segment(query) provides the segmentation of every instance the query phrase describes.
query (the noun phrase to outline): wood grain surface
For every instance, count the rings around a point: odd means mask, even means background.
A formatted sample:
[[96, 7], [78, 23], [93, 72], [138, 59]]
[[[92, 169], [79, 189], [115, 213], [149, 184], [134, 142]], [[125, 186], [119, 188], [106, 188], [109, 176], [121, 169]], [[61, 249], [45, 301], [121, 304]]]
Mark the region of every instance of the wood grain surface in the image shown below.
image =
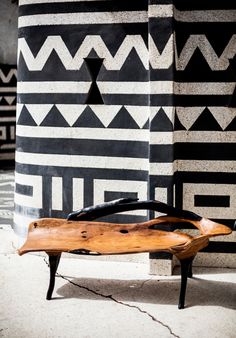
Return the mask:
[[[71, 252], [83, 254], [97, 254], [101, 255], [110, 254], [120, 254], [164, 251], [169, 252], [175, 255], [180, 259], [191, 257], [207, 245], [211, 236], [224, 235], [231, 233], [231, 229], [223, 225], [216, 223], [204, 218], [199, 221], [163, 216], [143, 223], [123, 224], [118, 224], [102, 222], [86, 221], [68, 221], [64, 219], [48, 218], [38, 220], [30, 224], [27, 241], [18, 251], [20, 255], [30, 252], [37, 251], [44, 251], [50, 254], [55, 254], [63, 252]], [[199, 236], [195, 237], [177, 231], [171, 232], [153, 229], [154, 226], [159, 224], [182, 223], [184, 222], [191, 223], [199, 229]]]

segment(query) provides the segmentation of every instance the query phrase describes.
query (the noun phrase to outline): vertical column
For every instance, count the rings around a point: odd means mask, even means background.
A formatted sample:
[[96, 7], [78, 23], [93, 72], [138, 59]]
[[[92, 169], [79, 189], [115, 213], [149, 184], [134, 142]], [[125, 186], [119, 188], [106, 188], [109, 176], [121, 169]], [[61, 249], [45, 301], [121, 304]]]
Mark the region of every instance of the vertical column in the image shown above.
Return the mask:
[[[149, 191], [150, 199], [155, 199], [173, 205], [173, 167], [174, 163], [173, 144], [173, 124], [174, 118], [173, 95], [174, 91], [173, 72], [174, 49], [173, 38], [173, 6], [172, 1], [149, 0], [149, 47], [150, 69], [150, 149], [149, 158], [150, 164]], [[162, 253], [150, 254], [150, 270], [152, 274], [157, 274], [170, 275], [172, 272], [172, 258], [170, 254]], [[152, 213], [149, 217], [155, 217]], [[165, 230], [172, 230], [165, 227]]]

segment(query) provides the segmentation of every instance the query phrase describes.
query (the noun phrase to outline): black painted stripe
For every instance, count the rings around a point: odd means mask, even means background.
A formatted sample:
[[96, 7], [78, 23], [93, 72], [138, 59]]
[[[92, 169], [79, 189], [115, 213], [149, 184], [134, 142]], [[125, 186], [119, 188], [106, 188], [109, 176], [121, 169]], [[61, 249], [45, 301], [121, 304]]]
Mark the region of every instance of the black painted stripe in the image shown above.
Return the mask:
[[[17, 136], [17, 146], [16, 150], [26, 152], [52, 154], [80, 155], [95, 156], [119, 157], [142, 158], [148, 158], [148, 142], [136, 141], [128, 141], [106, 140], [75, 139], [45, 138], [33, 138], [23, 137]], [[78, 138], [79, 136], [79, 129], [78, 131]]]
[[[192, 106], [192, 107], [199, 106], [228, 106], [232, 99], [232, 95], [175, 95], [174, 98], [176, 107], [177, 106], [189, 107]], [[152, 100], [153, 104], [157, 105], [158, 101], [158, 97]]]
[[[40, 94], [34, 93], [36, 94], [19, 94], [17, 98], [19, 103], [30, 104], [47, 104], [45, 103], [52, 104], [86, 104], [87, 94], [72, 94], [68, 93], [64, 94]], [[103, 94], [102, 96], [105, 104], [110, 105], [118, 105], [122, 102], [123, 105], [133, 105], [148, 106], [149, 100], [149, 95], [143, 94]], [[172, 99], [171, 95], [165, 96], [163, 95], [158, 99], [159, 105], [171, 105]]]
[[46, 171], [48, 176], [58, 176], [62, 177], [64, 176], [71, 177], [75, 177], [87, 179], [96, 179], [119, 180], [142, 181], [148, 182], [148, 171], [144, 170], [136, 170], [118, 169], [114, 169], [106, 168], [108, 169], [90, 168], [74, 168], [68, 167], [50, 166], [50, 164], [47, 166], [31, 165], [25, 164], [21, 164], [16, 162], [16, 171], [23, 174], [42, 175], [40, 176], [44, 176]]
[[137, 194], [137, 193], [130, 192], [126, 192], [110, 191], [105, 191], [104, 194], [104, 202], [106, 202], [122, 198], [134, 198], [134, 199], [138, 197]]
[[222, 2], [222, 0], [213, 0], [215, 1], [209, 0], [190, 0], [192, 1], [186, 0], [182, 0], [180, 1], [176, 1], [175, 3], [175, 7], [181, 10], [185, 10], [189, 11], [196, 10], [219, 9], [235, 9], [235, 2], [231, 0], [227, 0]]
[[35, 6], [34, 4], [30, 5], [23, 5], [19, 7], [19, 16], [39, 14], [63, 13], [90, 12], [105, 12], [128, 11], [147, 11], [148, 7], [148, 4], [146, 0], [138, 0], [134, 1], [118, 0], [120, 1], [112, 0], [107, 1], [93, 1], [71, 2], [67, 1], [60, 3], [61, 2], [49, 3], [42, 3]]
[[24, 185], [17, 183], [15, 185], [15, 191], [16, 193], [28, 196], [33, 196], [33, 188], [32, 186]]
[[236, 253], [236, 242], [226, 242], [214, 241], [210, 241], [209, 245], [201, 251], [205, 252], [222, 253]]
[[173, 145], [151, 145], [150, 148], [150, 152], [149, 156], [150, 160], [150, 163], [166, 163], [173, 162], [174, 155], [173, 152]]
[[[47, 36], [54, 35], [61, 35], [65, 43], [72, 52], [75, 48], [78, 49], [84, 39], [86, 35], [100, 35], [105, 42], [108, 41], [110, 42], [110, 32], [113, 32], [113, 35], [117, 38], [112, 40], [112, 44], [109, 42], [109, 49], [111, 52], [117, 50], [120, 44], [123, 40], [126, 35], [137, 35], [137, 34], [142, 36], [147, 46], [148, 46], [148, 23], [117, 23], [109, 24], [103, 23], [101, 24], [81, 24], [61, 25], [35, 26], [23, 27], [18, 29], [18, 37], [21, 38], [22, 37], [26, 39], [31, 49], [32, 48], [39, 49], [42, 45]], [[70, 33], [76, 29], [76, 34], [72, 34]], [[35, 36], [38, 36], [36, 41]]]
[[230, 196], [218, 195], [195, 195], [194, 198], [194, 206], [199, 207], [229, 207], [230, 205]]
[[205, 183], [226, 184], [236, 184], [236, 177], [235, 172], [225, 172], [224, 171], [223, 176], [221, 172], [193, 172], [195, 171], [187, 172], [183, 172], [179, 171], [175, 173], [175, 179], [177, 183], [177, 184], [190, 183], [200, 183], [204, 184]]
[[[47, 61], [46, 65], [43, 67], [42, 71], [29, 71], [27, 67], [24, 62], [22, 57], [19, 58], [19, 62], [18, 81], [78, 81], [78, 79], [81, 81], [91, 81], [91, 77], [88, 71], [80, 70], [73, 70], [67, 71], [58, 57], [50, 56]], [[128, 80], [138, 82], [148, 81], [148, 71], [144, 67], [141, 61], [138, 63], [134, 60], [130, 61], [128, 57], [122, 66], [121, 70], [115, 71], [106, 70], [104, 66], [101, 67], [100, 74], [98, 74], [97, 81], [107, 81], [111, 82], [122, 81], [127, 81], [127, 69], [130, 73]], [[161, 75], [162, 80], [172, 80], [170, 72], [162, 71], [155, 71], [155, 76]], [[56, 64], [57, 72], [52, 73], [47, 71], [48, 67], [51, 66], [53, 70]]]
[[[180, 159], [187, 160], [185, 159], [204, 160], [235, 160], [235, 143], [224, 143], [176, 143], [174, 146], [174, 155], [175, 159]], [[208, 130], [207, 127], [206, 125], [206, 130]]]

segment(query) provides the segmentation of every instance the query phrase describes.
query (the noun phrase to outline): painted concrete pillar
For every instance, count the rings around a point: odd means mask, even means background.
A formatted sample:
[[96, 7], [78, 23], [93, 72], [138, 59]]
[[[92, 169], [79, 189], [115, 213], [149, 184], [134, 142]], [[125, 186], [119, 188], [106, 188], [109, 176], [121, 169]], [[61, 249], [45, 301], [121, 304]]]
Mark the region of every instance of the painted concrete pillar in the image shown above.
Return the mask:
[[[20, 0], [19, 17], [17, 131], [15, 216], [15, 231], [24, 238], [29, 221], [36, 217], [65, 217], [69, 211], [121, 197], [154, 198], [217, 219], [233, 227], [235, 215], [233, 209], [236, 200], [235, 185], [235, 108], [230, 107], [235, 86], [235, 78], [232, 71], [236, 43], [233, 5], [227, 7], [223, 4], [216, 7], [208, 0], [203, 3], [179, 1], [88, 1]], [[143, 221], [152, 216], [141, 210], [108, 218], [113, 221], [126, 222]], [[233, 234], [226, 245], [222, 242], [210, 244], [210, 251], [224, 255], [235, 252], [235, 235]], [[151, 257], [169, 259], [165, 256], [155, 255]], [[228, 262], [232, 262], [231, 255], [227, 255]]]

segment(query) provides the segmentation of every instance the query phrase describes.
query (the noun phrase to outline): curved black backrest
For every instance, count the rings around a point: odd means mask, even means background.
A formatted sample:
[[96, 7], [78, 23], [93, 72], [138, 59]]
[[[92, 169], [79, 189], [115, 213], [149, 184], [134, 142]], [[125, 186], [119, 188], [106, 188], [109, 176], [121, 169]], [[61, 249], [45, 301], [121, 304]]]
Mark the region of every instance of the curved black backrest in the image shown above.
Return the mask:
[[67, 218], [69, 220], [79, 221], [86, 220], [91, 221], [97, 218], [120, 212], [142, 209], [155, 211], [163, 213], [169, 216], [175, 217], [192, 220], [200, 221], [203, 218], [192, 212], [185, 210], [178, 209], [161, 202], [153, 200], [142, 201], [138, 201], [138, 199], [132, 199], [123, 198], [121, 199], [111, 201], [101, 204], [80, 209], [80, 210], [70, 213]]

